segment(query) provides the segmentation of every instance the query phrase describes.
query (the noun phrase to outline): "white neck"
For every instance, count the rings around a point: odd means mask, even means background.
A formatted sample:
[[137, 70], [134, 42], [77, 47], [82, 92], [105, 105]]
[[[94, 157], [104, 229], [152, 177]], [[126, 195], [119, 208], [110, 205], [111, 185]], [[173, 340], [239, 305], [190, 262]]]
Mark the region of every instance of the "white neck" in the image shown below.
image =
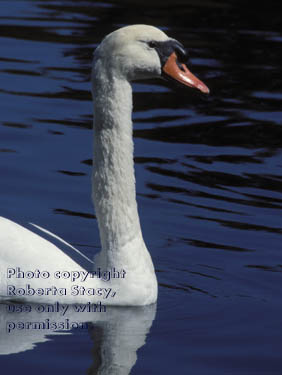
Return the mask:
[[[92, 195], [99, 226], [102, 250], [106, 262], [105, 266], [116, 265], [121, 260], [123, 249], [128, 249], [130, 244], [146, 249], [143, 242], [137, 209], [135, 183], [133, 153], [132, 122], [131, 118], [132, 112], [132, 89], [130, 84], [126, 79], [115, 76], [106, 72], [102, 65], [96, 64], [93, 73], [94, 125], [94, 154], [93, 158]], [[131, 254], [126, 254], [127, 260]]]

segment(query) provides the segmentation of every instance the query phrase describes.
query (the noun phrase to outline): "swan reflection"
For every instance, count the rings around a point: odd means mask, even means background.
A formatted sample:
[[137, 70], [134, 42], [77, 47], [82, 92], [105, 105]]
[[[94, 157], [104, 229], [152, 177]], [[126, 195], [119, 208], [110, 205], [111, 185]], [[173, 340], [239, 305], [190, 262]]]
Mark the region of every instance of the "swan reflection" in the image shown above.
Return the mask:
[[137, 359], [137, 350], [145, 344], [146, 338], [156, 314], [156, 304], [140, 307], [121, 307], [107, 306], [105, 311], [89, 311], [89, 305], [80, 305], [80, 312], [74, 305], [44, 304], [22, 304], [9, 302], [0, 304], [0, 354], [5, 355], [18, 353], [33, 349], [37, 344], [49, 341], [51, 335], [71, 334], [78, 330], [87, 330], [93, 341], [93, 364], [89, 370], [89, 374], [129, 374]]

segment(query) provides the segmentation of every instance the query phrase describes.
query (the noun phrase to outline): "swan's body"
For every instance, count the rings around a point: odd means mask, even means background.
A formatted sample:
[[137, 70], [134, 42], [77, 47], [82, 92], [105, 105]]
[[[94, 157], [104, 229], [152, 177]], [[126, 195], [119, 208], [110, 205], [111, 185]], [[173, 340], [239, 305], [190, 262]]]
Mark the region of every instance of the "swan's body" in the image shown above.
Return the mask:
[[[135, 79], [143, 79], [161, 76], [163, 72], [184, 84], [195, 87], [204, 92], [208, 92], [206, 86], [198, 80], [181, 64], [186, 56], [182, 46], [158, 29], [150, 26], [138, 25], [120, 29], [107, 36], [95, 52], [92, 77], [94, 105], [94, 125], [93, 190], [92, 194], [99, 226], [102, 249], [94, 260], [94, 269], [125, 271], [124, 276], [106, 282], [98, 278], [88, 278], [83, 282], [77, 284], [94, 290], [95, 295], [80, 294], [75, 296], [70, 293], [71, 288], [75, 283], [67, 279], [53, 277], [55, 271], [62, 270], [85, 272], [84, 268], [74, 261], [57, 247], [31, 231], [5, 218], [0, 218], [0, 270], [1, 274], [0, 287], [0, 297], [5, 298], [48, 302], [61, 301], [65, 303], [88, 302], [94, 303], [102, 300], [103, 304], [122, 305], [143, 305], [153, 303], [157, 300], [157, 282], [151, 257], [143, 240], [137, 209], [133, 157], [132, 120], [132, 90], [130, 82]], [[49, 278], [7, 278], [7, 269], [18, 267], [23, 271], [46, 270], [51, 274]], [[43, 288], [45, 292], [41, 295], [7, 296], [7, 286], [12, 285], [16, 288], [23, 288], [27, 283], [33, 288]], [[67, 289], [67, 295], [55, 295], [45, 290], [53, 286]], [[102, 298], [97, 293], [97, 289], [111, 289], [110, 294], [116, 292], [115, 297]]]

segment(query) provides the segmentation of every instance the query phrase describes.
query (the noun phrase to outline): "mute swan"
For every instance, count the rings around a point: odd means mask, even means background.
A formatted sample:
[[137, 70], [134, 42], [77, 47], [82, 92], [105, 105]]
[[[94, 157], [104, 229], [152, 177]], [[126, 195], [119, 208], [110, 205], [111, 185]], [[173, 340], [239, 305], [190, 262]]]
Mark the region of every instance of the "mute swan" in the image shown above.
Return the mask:
[[157, 281], [151, 257], [143, 240], [137, 209], [133, 160], [132, 113], [132, 94], [131, 81], [156, 77], [166, 77], [206, 93], [210, 92], [207, 86], [192, 74], [185, 65], [187, 54], [182, 44], [155, 27], [144, 25], [135, 25], [122, 28], [106, 36], [94, 53], [92, 76], [94, 111], [94, 146], [92, 184], [93, 188], [92, 196], [98, 221], [102, 250], [94, 259], [95, 270], [111, 272], [112, 280], [106, 281], [97, 274], [87, 274], [86, 270], [52, 243], [54, 239], [61, 240], [50, 234], [52, 242], [46, 240], [32, 231], [4, 218], [0, 219], [0, 252], [1, 266], [0, 295], [2, 299], [7, 299], [47, 303], [59, 301], [66, 303], [95, 303], [101, 300], [103, 304], [120, 305], [144, 305], [154, 303], [157, 298]]

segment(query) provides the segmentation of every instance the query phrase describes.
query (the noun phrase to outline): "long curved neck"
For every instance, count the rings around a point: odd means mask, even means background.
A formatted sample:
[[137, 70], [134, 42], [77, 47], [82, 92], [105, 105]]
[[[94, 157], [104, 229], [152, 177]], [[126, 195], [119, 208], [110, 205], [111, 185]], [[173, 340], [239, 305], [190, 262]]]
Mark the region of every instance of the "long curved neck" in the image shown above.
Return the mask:
[[102, 250], [114, 258], [119, 251], [133, 241], [137, 240], [143, 242], [137, 208], [133, 156], [132, 119], [132, 91], [130, 83], [126, 80], [107, 73], [101, 68], [94, 67], [93, 76], [94, 122], [94, 147], [92, 185], [92, 195], [99, 226]]

